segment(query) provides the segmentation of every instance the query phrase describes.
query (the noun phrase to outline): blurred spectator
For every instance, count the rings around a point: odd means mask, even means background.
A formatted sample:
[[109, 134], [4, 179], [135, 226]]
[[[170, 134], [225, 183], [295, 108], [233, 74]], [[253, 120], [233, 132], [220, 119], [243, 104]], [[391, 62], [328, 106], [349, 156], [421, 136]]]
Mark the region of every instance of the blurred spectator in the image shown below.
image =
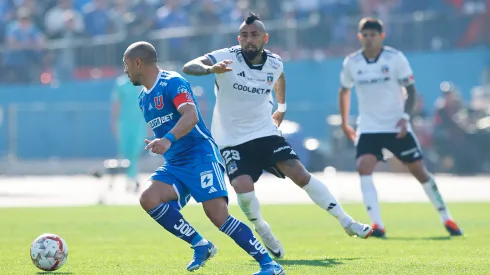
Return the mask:
[[[165, 4], [157, 10], [157, 15], [156, 24], [158, 29], [168, 29], [173, 28], [190, 26], [190, 20], [189, 16], [183, 8], [179, 0], [166, 0], [161, 2]], [[188, 40], [184, 38], [172, 38], [167, 40], [168, 47], [167, 49], [167, 53], [171, 53], [176, 58], [173, 60], [183, 60], [191, 58], [192, 54], [187, 51], [181, 50], [187, 46]]]
[[157, 27], [160, 29], [176, 27], [182, 27], [190, 25], [190, 21], [189, 16], [184, 9], [183, 9], [179, 0], [164, 0], [162, 5], [157, 11]]
[[14, 17], [13, 9], [11, 9], [9, 2], [9, 0], [0, 0], [0, 42], [4, 42], [4, 37], [5, 27]]
[[75, 38], [81, 37], [83, 35], [82, 31], [77, 24], [77, 11], [72, 9], [68, 9], [61, 13], [61, 22], [64, 24], [61, 30], [58, 34], [59, 41], [62, 46], [58, 50], [58, 54], [56, 57], [55, 67], [56, 71], [56, 75], [59, 80], [68, 80], [72, 78], [73, 72], [76, 66], [76, 50], [75, 46], [73, 42]]
[[[196, 13], [192, 17], [192, 25], [196, 27], [200, 27], [201, 26], [206, 28], [217, 27], [221, 24], [220, 15], [219, 17], [220, 8], [215, 2], [214, 0], [202, 0]], [[194, 38], [192, 44], [196, 46], [192, 48], [193, 55], [197, 56], [201, 50], [202, 51], [207, 52], [219, 48], [223, 47], [223, 36], [219, 35], [205, 35], [199, 35]]]
[[41, 57], [42, 59], [41, 53], [43, 46], [43, 36], [38, 27], [34, 25], [30, 17], [29, 11], [25, 8], [20, 8], [17, 13], [17, 20], [12, 22], [7, 25], [6, 32], [7, 47], [5, 52], [4, 61], [7, 72], [6, 77], [12, 82], [29, 82], [29, 80], [33, 79], [32, 75], [36, 73], [42, 63]]
[[22, 3], [22, 7], [26, 8], [28, 10], [30, 17], [31, 21], [42, 31], [44, 31], [44, 17], [46, 8], [49, 1], [28, 0], [24, 0]]
[[452, 83], [444, 82], [441, 85], [442, 96], [436, 101], [435, 130], [435, 143], [437, 152], [441, 156], [443, 164], [446, 164], [447, 168], [453, 168], [455, 173], [460, 174], [464, 174], [473, 173], [480, 168], [473, 164], [476, 162], [472, 159], [477, 156], [477, 149], [471, 141], [470, 120], [469, 110], [468, 110], [459, 96], [459, 92]]
[[108, 0], [94, 0], [83, 7], [83, 11], [85, 22], [86, 33], [91, 36], [98, 36], [100, 35], [109, 34], [113, 26], [111, 20], [109, 16], [109, 9]]
[[[81, 34], [84, 30], [84, 25], [83, 18], [80, 12], [73, 8], [73, 0], [57, 0], [56, 6], [52, 8], [46, 13], [45, 20], [45, 27], [48, 38], [54, 39], [64, 37], [66, 37], [66, 32], [73, 32]], [[64, 12], [69, 11], [69, 14]], [[67, 25], [67, 20], [69, 22]]]

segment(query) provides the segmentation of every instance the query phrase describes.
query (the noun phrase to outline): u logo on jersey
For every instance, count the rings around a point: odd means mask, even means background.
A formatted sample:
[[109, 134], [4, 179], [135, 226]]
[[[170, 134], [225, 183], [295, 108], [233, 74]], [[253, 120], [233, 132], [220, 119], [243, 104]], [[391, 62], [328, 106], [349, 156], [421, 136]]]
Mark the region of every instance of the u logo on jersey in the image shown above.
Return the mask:
[[157, 97], [154, 97], [154, 99], [155, 107], [159, 110], [161, 110], [162, 109], [164, 105], [163, 100], [163, 96], [161, 95]]

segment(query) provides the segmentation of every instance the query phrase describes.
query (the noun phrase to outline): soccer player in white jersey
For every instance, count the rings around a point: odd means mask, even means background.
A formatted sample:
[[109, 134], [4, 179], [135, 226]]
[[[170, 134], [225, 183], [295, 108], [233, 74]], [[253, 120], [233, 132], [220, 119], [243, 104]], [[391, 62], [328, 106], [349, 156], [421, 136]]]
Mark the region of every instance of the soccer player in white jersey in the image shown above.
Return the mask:
[[[262, 238], [266, 247], [276, 258], [284, 257], [284, 250], [281, 244], [273, 234], [269, 225], [262, 218], [259, 202], [254, 192], [254, 184], [265, 170], [281, 178], [288, 177], [306, 192], [315, 203], [337, 218], [341, 225], [350, 236], [368, 237], [372, 231], [370, 226], [356, 222], [352, 217], [345, 213], [341, 206], [331, 194], [325, 185], [306, 170], [291, 147], [282, 136], [278, 128], [284, 117], [286, 109], [285, 94], [285, 79], [282, 60], [279, 56], [263, 48], [269, 37], [258, 15], [250, 14], [240, 27], [238, 39], [240, 45], [214, 51], [189, 62], [183, 67], [183, 72], [192, 75], [204, 75], [215, 74], [215, 92], [217, 97], [213, 117], [211, 131], [218, 145], [227, 168], [227, 174], [238, 196], [239, 206], [254, 226], [256, 231]], [[279, 106], [272, 116], [273, 99], [271, 93], [274, 89]]]
[[[356, 143], [357, 170], [360, 176], [362, 194], [367, 211], [373, 223], [373, 236], [380, 237], [385, 237], [385, 229], [381, 219], [380, 208], [375, 187], [373, 183], [372, 174], [378, 161], [383, 160], [382, 149], [387, 149], [408, 167], [409, 172], [422, 184], [424, 190], [432, 203], [439, 213], [447, 231], [454, 237], [463, 233], [453, 220], [432, 176], [427, 170], [423, 160], [422, 151], [410, 125], [410, 113], [412, 112], [416, 97], [413, 74], [408, 61], [402, 52], [382, 45], [385, 35], [383, 31], [383, 24], [380, 20], [372, 18], [363, 18], [359, 24], [359, 39], [363, 48], [345, 58], [340, 78], [341, 85], [339, 102], [342, 119], [342, 128], [347, 137]], [[348, 123], [350, 104], [350, 89], [355, 86], [358, 100], [359, 113], [357, 133]]]

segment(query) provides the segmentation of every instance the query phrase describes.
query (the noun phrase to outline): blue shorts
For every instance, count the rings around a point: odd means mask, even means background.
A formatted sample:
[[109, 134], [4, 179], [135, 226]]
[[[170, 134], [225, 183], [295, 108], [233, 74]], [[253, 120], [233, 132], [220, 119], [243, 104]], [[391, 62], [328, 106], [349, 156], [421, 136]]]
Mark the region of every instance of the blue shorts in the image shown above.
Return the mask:
[[166, 164], [157, 169], [150, 177], [153, 180], [160, 181], [166, 184], [172, 185], [178, 196], [177, 206], [180, 211], [188, 202], [191, 196], [198, 202], [203, 202], [221, 197], [228, 199], [228, 194], [224, 177], [224, 168], [221, 164], [214, 162], [210, 162], [197, 165], [171, 166], [173, 165]]

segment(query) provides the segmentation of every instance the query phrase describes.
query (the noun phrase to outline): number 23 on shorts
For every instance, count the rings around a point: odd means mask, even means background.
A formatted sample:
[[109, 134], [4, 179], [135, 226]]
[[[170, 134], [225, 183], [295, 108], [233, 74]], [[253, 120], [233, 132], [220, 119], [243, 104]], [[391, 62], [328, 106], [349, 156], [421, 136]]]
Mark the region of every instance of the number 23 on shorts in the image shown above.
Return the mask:
[[240, 156], [238, 151], [234, 150], [226, 150], [222, 152], [222, 155], [225, 162], [225, 164], [229, 164], [232, 160], [240, 160]]

